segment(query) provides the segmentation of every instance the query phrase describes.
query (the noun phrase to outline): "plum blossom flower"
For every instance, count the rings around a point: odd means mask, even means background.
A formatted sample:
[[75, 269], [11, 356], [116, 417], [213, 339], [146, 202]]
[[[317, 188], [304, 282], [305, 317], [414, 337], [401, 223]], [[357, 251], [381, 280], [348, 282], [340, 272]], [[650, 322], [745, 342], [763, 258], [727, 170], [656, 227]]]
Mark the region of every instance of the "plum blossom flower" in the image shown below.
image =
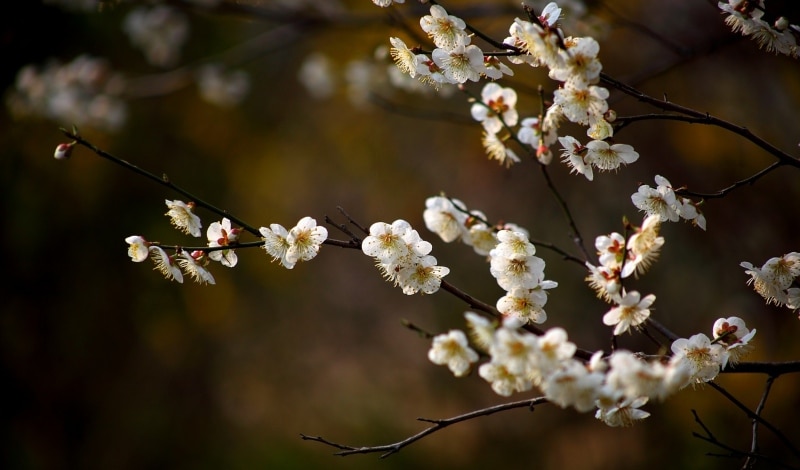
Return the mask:
[[677, 201], [676, 196], [669, 181], [662, 176], [656, 175], [655, 180], [658, 187], [654, 189], [648, 185], [641, 185], [636, 193], [631, 196], [632, 203], [640, 210], [649, 215], [656, 214], [660, 217], [662, 222], [669, 220], [674, 222], [679, 220], [679, 215], [677, 211]]
[[540, 387], [550, 401], [563, 408], [571, 406], [580, 412], [587, 412], [595, 407], [597, 397], [604, 380], [604, 374], [589, 371], [583, 363], [573, 359], [563, 361], [561, 366], [545, 378]]
[[271, 224], [270, 227], [260, 227], [259, 231], [264, 242], [264, 248], [267, 253], [273, 257], [273, 261], [280, 261], [281, 264], [288, 269], [292, 269], [295, 263], [291, 262], [286, 258], [286, 254], [290, 245], [287, 240], [288, 232], [281, 224]]
[[126, 237], [125, 242], [129, 244], [128, 254], [134, 262], [141, 262], [147, 259], [150, 253], [149, 248], [150, 244], [142, 237], [137, 235]]
[[480, 366], [479, 371], [479, 375], [488, 382], [490, 382], [492, 390], [499, 395], [506, 397], [511, 395], [515, 392], [522, 392], [530, 390], [533, 386], [532, 382], [523, 375], [515, 374], [509, 371], [506, 365], [502, 363], [490, 362]]
[[502, 315], [514, 317], [519, 319], [526, 323], [528, 322], [540, 324], [546, 321], [547, 315], [544, 309], [548, 297], [546, 289], [557, 287], [557, 283], [552, 281], [543, 281], [537, 288], [529, 289], [514, 288], [497, 301], [496, 308]]
[[[218, 247], [235, 245], [241, 232], [240, 228], [232, 228], [229, 218], [223, 218], [221, 222], [214, 222], [207, 228], [208, 247]], [[215, 261], [221, 262], [222, 266], [233, 267], [239, 262], [235, 251], [230, 249], [212, 251], [208, 253], [208, 257]]]
[[627, 398], [622, 398], [611, 405], [600, 407], [595, 414], [595, 418], [600, 420], [611, 427], [628, 427], [633, 425], [636, 421], [644, 419], [650, 416], [651, 413], [638, 409], [648, 402], [648, 397], [640, 397], [635, 399]]
[[184, 233], [189, 234], [195, 237], [200, 237], [202, 224], [199, 217], [192, 212], [196, 204], [192, 202], [185, 203], [179, 200], [164, 200], [169, 210], [165, 215], [170, 217], [172, 225]]
[[453, 15], [449, 15], [443, 7], [439, 5], [433, 5], [430, 9], [430, 15], [423, 16], [420, 20], [420, 26], [429, 36], [437, 47], [448, 51], [456, 48], [458, 44], [469, 44], [470, 40], [469, 36], [465, 30], [466, 25], [463, 20]]
[[206, 254], [201, 251], [197, 250], [190, 253], [184, 250], [180, 250], [177, 262], [184, 272], [192, 278], [196, 282], [202, 284], [215, 284], [215, 280], [211, 274], [201, 263]]
[[593, 172], [592, 165], [585, 147], [576, 139], [570, 136], [558, 137], [558, 139], [563, 148], [562, 155], [562, 161], [568, 164], [573, 172], [584, 175], [589, 181], [593, 181]]
[[611, 303], [613, 299], [620, 291], [621, 285], [620, 267], [595, 266], [587, 262], [586, 265], [590, 273], [585, 279], [596, 293], [597, 297]]
[[484, 132], [483, 134], [482, 143], [490, 159], [496, 160], [501, 164], [505, 164], [506, 167], [510, 167], [513, 163], [517, 163], [521, 161], [514, 151], [506, 146], [504, 142], [495, 133]]
[[722, 345], [718, 344], [712, 344], [711, 340], [704, 334], [700, 333], [688, 338], [680, 338], [674, 341], [671, 346], [672, 351], [676, 360], [680, 360], [689, 367], [690, 373], [690, 380], [698, 383], [707, 382], [713, 380], [727, 361], [728, 353]]
[[594, 38], [588, 37], [567, 37], [564, 41], [567, 50], [562, 49], [560, 52], [563, 61], [558, 67], [552, 68], [549, 73], [550, 78], [563, 82], [572, 81], [584, 85], [596, 84], [603, 66], [597, 58], [600, 49], [599, 44]]
[[609, 144], [608, 142], [600, 140], [593, 140], [586, 144], [587, 153], [586, 160], [590, 161], [592, 165], [602, 171], [617, 170], [620, 165], [633, 163], [638, 160], [639, 154], [635, 152], [632, 146], [625, 144]]
[[617, 305], [604, 315], [603, 320], [604, 325], [615, 326], [613, 334], [618, 335], [630, 330], [631, 327], [636, 327], [645, 321], [650, 316], [650, 307], [655, 300], [655, 295], [650, 294], [641, 299], [639, 292], [635, 291], [627, 292], [623, 290], [622, 295], [615, 298]]
[[401, 39], [396, 37], [389, 37], [392, 46], [390, 49], [390, 54], [396, 65], [399, 70], [413, 78], [417, 76], [417, 55], [409, 49]]
[[658, 257], [661, 248], [665, 241], [663, 237], [659, 236], [659, 232], [661, 221], [660, 215], [653, 214], [646, 217], [641, 227], [637, 228], [635, 233], [630, 237], [627, 243], [628, 251], [628, 257], [621, 273], [621, 277], [625, 278], [633, 274], [643, 274]]
[[481, 122], [487, 133], [497, 133], [503, 128], [503, 124], [510, 126], [515, 126], [518, 121], [518, 114], [515, 107], [517, 99], [517, 95], [514, 89], [502, 87], [496, 83], [490, 82], [485, 85], [481, 93], [481, 103], [476, 103], [472, 105], [471, 110], [472, 117], [477, 121]]
[[150, 246], [151, 257], [155, 264], [155, 269], [162, 273], [167, 280], [174, 280], [180, 283], [183, 283], [183, 275], [179, 266], [173, 257], [168, 255], [161, 247], [153, 245], [154, 246]]
[[466, 375], [469, 371], [472, 363], [478, 362], [478, 355], [473, 349], [469, 347], [466, 335], [461, 330], [451, 330], [450, 333], [438, 335], [433, 338], [432, 346], [428, 353], [428, 357], [431, 362], [438, 365], [447, 365], [456, 377], [460, 377]]
[[560, 106], [565, 117], [572, 122], [583, 125], [588, 125], [598, 119], [601, 119], [603, 115], [608, 109], [607, 99], [609, 95], [608, 89], [592, 85], [585, 85], [573, 82], [566, 82], [564, 87], [555, 91], [553, 99], [554, 104]]
[[382, 222], [375, 222], [370, 228], [370, 235], [365, 238], [362, 243], [362, 252], [376, 260], [376, 264], [387, 280], [402, 288], [405, 294], [410, 295], [420, 292], [427, 294], [435, 293], [440, 287], [442, 278], [449, 273], [449, 268], [436, 265], [437, 261], [435, 257], [429, 255], [432, 248], [431, 244], [421, 239], [418, 233], [405, 220], [397, 220], [390, 225]]
[[445, 197], [439, 196], [426, 198], [426, 208], [423, 214], [423, 218], [428, 229], [440, 236], [443, 241], [447, 243], [454, 241], [463, 235], [466, 230], [465, 223], [468, 216], [464, 209], [465, 205], [457, 199], [451, 200]]
[[286, 260], [294, 264], [299, 261], [307, 261], [316, 257], [322, 244], [327, 238], [328, 232], [326, 227], [316, 225], [316, 220], [310, 217], [303, 217], [296, 226], [289, 230], [286, 240], [289, 245], [286, 254]]
[[484, 70], [483, 61], [483, 53], [481, 49], [474, 45], [470, 45], [466, 40], [461, 40], [451, 49], [436, 48], [431, 52], [431, 57], [435, 63], [442, 71], [446, 79], [451, 83], [457, 83], [461, 84], [467, 81], [477, 82]]
[[[746, 355], [754, 348], [750, 342], [756, 333], [756, 329], [750, 330], [746, 327], [745, 321], [738, 317], [730, 317], [717, 319], [713, 326], [712, 331], [714, 342], [723, 345], [728, 353], [727, 362], [732, 364], [736, 364], [740, 358]], [[726, 364], [721, 365], [724, 368]]]
[[405, 2], [405, 0], [372, 0], [374, 4], [380, 7], [388, 7], [392, 5], [393, 4], [401, 4]]
[[[748, 262], [743, 262], [739, 264], [746, 269], [746, 273], [751, 276], [747, 283], [748, 285], [752, 284], [757, 293], [766, 299], [767, 304], [775, 303], [778, 307], [790, 303], [789, 299], [790, 287], [794, 281], [800, 274], [800, 253], [792, 252], [779, 257], [770, 258], [760, 269]], [[793, 304], [790, 308], [796, 308]]]
[[440, 287], [442, 278], [449, 274], [450, 269], [443, 266], [438, 266], [436, 258], [430, 255], [419, 257], [415, 257], [413, 265], [406, 266], [399, 269], [396, 281], [402, 288], [404, 294], [408, 295], [412, 295], [419, 292], [426, 294], [431, 294], [437, 291]]

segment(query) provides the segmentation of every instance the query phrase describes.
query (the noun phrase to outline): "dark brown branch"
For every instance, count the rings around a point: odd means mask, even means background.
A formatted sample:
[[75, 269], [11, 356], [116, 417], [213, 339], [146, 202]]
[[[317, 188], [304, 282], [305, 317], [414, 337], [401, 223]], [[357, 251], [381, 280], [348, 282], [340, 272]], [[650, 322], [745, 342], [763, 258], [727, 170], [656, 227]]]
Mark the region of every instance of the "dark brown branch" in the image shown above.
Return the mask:
[[708, 385], [716, 390], [742, 411], [751, 419], [758, 422], [773, 433], [796, 457], [800, 457], [800, 451], [795, 447], [794, 443], [785, 436], [782, 432], [769, 422], [751, 410], [721, 386], [713, 382], [708, 382]]
[[734, 458], [737, 459], [747, 458], [744, 468], [749, 468], [746, 463], [751, 460], [754, 461], [759, 460], [763, 462], [767, 462], [774, 468], [779, 468], [792, 469], [797, 467], [790, 466], [773, 458], [753, 452], [745, 452], [732, 447], [718, 440], [707, 426], [701, 420], [696, 410], [692, 409], [691, 411], [697, 424], [702, 428], [706, 435], [702, 435], [696, 432], [691, 432], [694, 437], [700, 439], [728, 452], [729, 453], [724, 455], [720, 454], [708, 453], [706, 455], [718, 457]]
[[775, 157], [783, 164], [800, 168], [800, 160], [779, 149], [765, 140], [753, 133], [747, 128], [690, 108], [671, 102], [666, 99], [659, 99], [648, 95], [627, 84], [623, 83], [604, 73], [600, 73], [600, 82], [607, 85], [641, 101], [662, 110], [674, 112], [695, 118], [697, 123], [716, 126], [729, 131], [740, 136], [753, 143]]
[[[764, 390], [760, 401], [755, 411], [756, 415], [760, 416], [764, 408], [772, 386], [776, 377], [774, 376], [769, 376], [766, 381]], [[750, 450], [751, 454], [756, 454], [758, 450], [758, 421], [752, 419], [752, 435], [751, 448]], [[744, 468], [752, 468], [757, 461], [749, 456], [745, 462]]]
[[728, 193], [742, 186], [754, 184], [757, 180], [785, 164], [781, 161], [777, 161], [757, 173], [745, 179], [738, 181], [727, 187], [714, 193], [701, 193], [690, 191], [686, 189], [676, 189], [674, 193], [683, 196], [699, 197], [705, 199], [722, 198]]
[[572, 231], [573, 241], [584, 256], [584, 263], [590, 259], [589, 253], [584, 245], [584, 241], [575, 221], [567, 204], [556, 188], [547, 170], [547, 165], [540, 165], [541, 170], [549, 189], [557, 201]]
[[202, 207], [216, 214], [227, 218], [244, 229], [257, 237], [261, 236], [260, 231], [237, 217], [201, 199], [178, 186], [172, 183], [165, 173], [160, 177], [109, 153], [97, 147], [93, 144], [79, 136], [76, 132], [71, 132], [62, 128], [61, 130], [66, 136], [81, 145], [89, 149], [99, 156], [150, 180], [168, 188], [182, 195], [199, 207]]
[[418, 441], [425, 437], [451, 425], [479, 417], [488, 416], [500, 412], [508, 410], [527, 407], [532, 410], [534, 406], [549, 402], [543, 397], [530, 399], [493, 406], [445, 419], [434, 419], [418, 418], [419, 421], [430, 423], [433, 425], [418, 433], [403, 440], [391, 444], [375, 446], [357, 447], [335, 443], [318, 436], [300, 435], [302, 439], [318, 442], [340, 450], [334, 455], [345, 456], [355, 454], [381, 453], [380, 458], [385, 458], [398, 452], [405, 447]]

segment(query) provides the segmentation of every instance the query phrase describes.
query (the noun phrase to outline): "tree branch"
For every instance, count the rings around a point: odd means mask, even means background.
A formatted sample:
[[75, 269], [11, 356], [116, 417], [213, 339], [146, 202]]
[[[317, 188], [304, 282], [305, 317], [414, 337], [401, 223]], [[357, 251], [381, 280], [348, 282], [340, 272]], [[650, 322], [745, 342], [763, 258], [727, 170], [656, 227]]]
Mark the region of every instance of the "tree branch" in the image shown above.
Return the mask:
[[357, 447], [335, 443], [319, 436], [300, 435], [302, 439], [318, 442], [341, 450], [334, 455], [345, 456], [355, 454], [381, 453], [380, 458], [385, 458], [398, 452], [405, 447], [418, 441], [425, 437], [451, 425], [476, 418], [489, 415], [508, 410], [527, 407], [532, 410], [534, 406], [549, 402], [543, 397], [513, 402], [494, 406], [474, 411], [446, 419], [438, 419], [416, 418], [420, 421], [434, 424], [418, 433], [403, 440], [391, 444], [375, 446]]

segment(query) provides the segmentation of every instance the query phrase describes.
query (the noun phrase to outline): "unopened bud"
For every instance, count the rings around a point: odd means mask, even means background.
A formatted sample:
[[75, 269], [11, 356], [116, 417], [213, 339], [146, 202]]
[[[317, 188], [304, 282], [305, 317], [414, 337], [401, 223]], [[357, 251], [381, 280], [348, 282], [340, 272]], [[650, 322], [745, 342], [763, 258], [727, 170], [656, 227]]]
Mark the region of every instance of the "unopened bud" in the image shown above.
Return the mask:
[[70, 143], [62, 143], [57, 146], [54, 154], [54, 158], [58, 160], [65, 160], [69, 158], [71, 154], [72, 150], [75, 145], [75, 141]]

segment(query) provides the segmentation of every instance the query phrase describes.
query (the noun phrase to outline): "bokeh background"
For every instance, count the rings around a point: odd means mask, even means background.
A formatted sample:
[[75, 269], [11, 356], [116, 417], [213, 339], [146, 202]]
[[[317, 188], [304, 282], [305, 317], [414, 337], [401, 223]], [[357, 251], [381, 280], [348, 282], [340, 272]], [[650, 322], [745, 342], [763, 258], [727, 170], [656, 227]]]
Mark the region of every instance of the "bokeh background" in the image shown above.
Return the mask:
[[[383, 461], [374, 456], [332, 457], [332, 448], [300, 440], [300, 432], [355, 446], [393, 442], [424, 429], [417, 417], [442, 418], [503, 402], [476, 373], [460, 380], [426, 360], [429, 342], [400, 325], [404, 318], [433, 333], [463, 327], [464, 303], [446, 294], [408, 297], [382, 280], [368, 258], [352, 250], [324, 247], [317, 259], [286, 271], [257, 249], [240, 251], [236, 269], [215, 268], [216, 286], [170, 283], [145, 264], [130, 263], [124, 238], [132, 233], [179, 245], [192, 242], [169, 226], [163, 201], [177, 195], [79, 148], [68, 162], [51, 158], [69, 122], [12, 114], [6, 105], [0, 113], [2, 220], [5, 269], [0, 314], [0, 362], [5, 400], [0, 408], [0, 465], [4, 468], [470, 468], [728, 468], [737, 462], [703, 455], [721, 451], [691, 436], [701, 431], [689, 411], [694, 408], [721, 441], [744, 450], [750, 447], [750, 421], [714, 390], [702, 386], [646, 408], [654, 415], [631, 429], [610, 429], [590, 415], [548, 406], [507, 412], [450, 427]], [[442, 97], [397, 91], [386, 85], [386, 61], [364, 68], [391, 34], [414, 44], [423, 7], [412, 1], [385, 11], [364, 0], [337, 3], [253, 1], [207, 8], [169, 2], [190, 20], [189, 38], [174, 66], [152, 66], [119, 26], [138, 2], [105, 2], [88, 10], [29, 1], [2, 18], [0, 87], [8, 104], [21, 67], [54, 59], [67, 63], [83, 53], [102, 58], [129, 80], [126, 122], [114, 131], [87, 124], [80, 133], [105, 150], [171, 180], [256, 226], [280, 223], [289, 227], [305, 215], [343, 221], [338, 205], [363, 224], [406, 218], [434, 245], [434, 255], [453, 270], [447, 280], [491, 304], [503, 293], [470, 247], [440, 243], [421, 223], [425, 198], [443, 191], [495, 219], [527, 226], [533, 236], [575, 252], [567, 226], [535, 163], [528, 159], [508, 170], [485, 158], [463, 93]], [[797, 155], [800, 62], [759, 51], [755, 43], [730, 33], [713, 1], [656, 2], [627, 0], [587, 3], [583, 16], [564, 25], [599, 38], [604, 71], [648, 92], [743, 125], [780, 148]], [[639, 292], [657, 294], [655, 317], [682, 336], [709, 331], [716, 318], [737, 315], [758, 331], [751, 360], [790, 361], [799, 355], [797, 317], [791, 311], [768, 306], [746, 285], [741, 260], [757, 264], [798, 249], [800, 172], [786, 167], [721, 199], [706, 202], [707, 233], [681, 222], [662, 228], [667, 241], [659, 263], [635, 284]], [[706, 126], [654, 121], [632, 125], [617, 136], [641, 153], [638, 163], [589, 182], [555, 161], [549, 170], [573, 212], [589, 247], [595, 236], [621, 230], [621, 217], [640, 218], [629, 196], [658, 173], [695, 191], [713, 192], [768, 166], [774, 159], [734, 134]], [[549, 296], [547, 327], [562, 326], [585, 349], [608, 349], [609, 333], [600, 320], [607, 307], [584, 285], [584, 270], [541, 248], [548, 277], [561, 285]], [[202, 99], [186, 72], [213, 59], [248, 73], [250, 91], [238, 106], [218, 106]], [[522, 16], [516, 2], [455, 1], [444, 6], [501, 40], [514, 16]], [[798, 443], [798, 378], [785, 376], [775, 383], [763, 415]], [[516, 69], [517, 75], [502, 82], [518, 88], [522, 116], [538, 113], [537, 85], [555, 87], [541, 71]], [[314, 53], [325, 54], [335, 78], [330, 96], [301, 84], [298, 74]], [[766, 378], [758, 375], [722, 375], [717, 381], [754, 409]], [[613, 92], [610, 104], [621, 116], [656, 111]], [[762, 451], [798, 465], [772, 435], [762, 429]], [[620, 345], [631, 349], [648, 344], [626, 335]], [[372, 82], [352, 81], [362, 70], [372, 70]], [[205, 226], [217, 219], [200, 211]]]

